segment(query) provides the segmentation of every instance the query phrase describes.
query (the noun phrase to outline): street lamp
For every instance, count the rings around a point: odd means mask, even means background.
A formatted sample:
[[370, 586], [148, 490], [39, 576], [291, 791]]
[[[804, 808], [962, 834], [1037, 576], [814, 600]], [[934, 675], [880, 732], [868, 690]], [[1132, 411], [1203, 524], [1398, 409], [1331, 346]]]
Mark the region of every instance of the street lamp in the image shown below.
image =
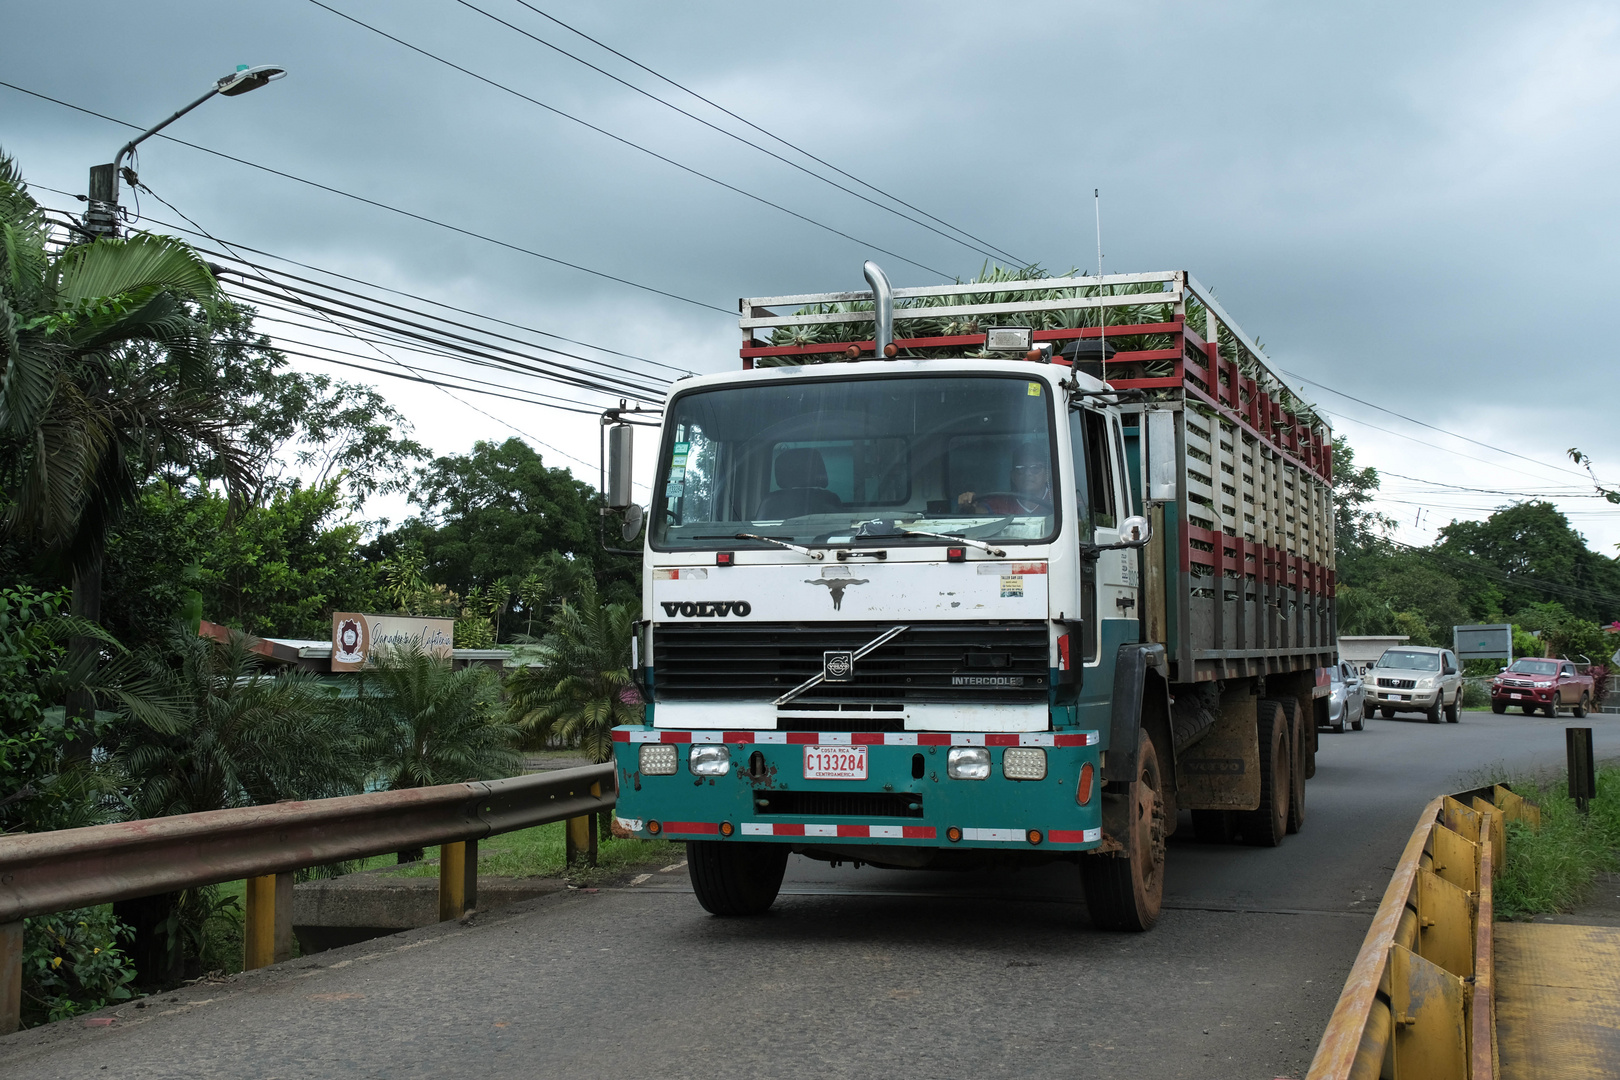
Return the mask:
[[132, 139], [119, 150], [113, 163], [90, 167], [89, 177], [88, 208], [84, 219], [85, 231], [96, 237], [117, 236], [118, 184], [124, 160], [140, 143], [216, 95], [239, 96], [286, 75], [286, 69], [275, 65], [246, 66], [240, 64], [235, 71], [221, 78], [203, 95], [155, 126]]

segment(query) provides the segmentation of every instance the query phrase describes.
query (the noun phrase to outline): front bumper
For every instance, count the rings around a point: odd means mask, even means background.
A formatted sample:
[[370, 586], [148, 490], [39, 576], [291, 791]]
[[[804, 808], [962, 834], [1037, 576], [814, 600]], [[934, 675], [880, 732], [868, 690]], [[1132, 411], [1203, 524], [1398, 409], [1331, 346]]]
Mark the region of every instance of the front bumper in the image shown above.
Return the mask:
[[[639, 838], [789, 842], [810, 847], [893, 845], [914, 847], [1084, 851], [1102, 844], [1099, 732], [965, 733], [956, 732], [846, 733], [675, 730], [633, 726], [614, 729], [619, 824]], [[866, 780], [805, 780], [804, 747], [811, 745], [865, 745], [868, 765]], [[952, 779], [947, 773], [947, 751], [959, 746], [983, 746], [990, 750], [991, 775], [983, 780]], [[1040, 780], [1011, 780], [1002, 774], [1006, 748], [1041, 747], [1046, 753], [1046, 777]], [[721, 744], [730, 752], [730, 772], [717, 778], [693, 775], [688, 755], [692, 744]], [[646, 743], [676, 744], [678, 761], [673, 775], [643, 775], [639, 749]], [[1092, 767], [1091, 791], [1086, 805], [1077, 804], [1077, 782], [1086, 764]], [[772, 798], [779, 804], [792, 800], [804, 812], [773, 813]], [[885, 814], [863, 813], [875, 800], [884, 803]]]
[[1556, 688], [1493, 687], [1491, 694], [1492, 700], [1510, 705], [1545, 705], [1553, 702], [1557, 693]]
[[1440, 694], [1439, 688], [1404, 690], [1391, 690], [1380, 688], [1373, 688], [1367, 692], [1367, 703], [1384, 708], [1391, 708], [1396, 710], [1415, 711], [1427, 710], [1434, 705]]

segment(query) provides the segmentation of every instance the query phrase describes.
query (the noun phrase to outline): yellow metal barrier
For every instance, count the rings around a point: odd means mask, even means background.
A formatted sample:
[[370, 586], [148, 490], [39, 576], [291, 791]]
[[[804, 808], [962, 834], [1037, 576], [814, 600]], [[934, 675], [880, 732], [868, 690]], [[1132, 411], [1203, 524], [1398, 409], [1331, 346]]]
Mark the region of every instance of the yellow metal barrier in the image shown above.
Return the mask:
[[1522, 818], [1539, 827], [1539, 809], [1501, 785], [1436, 798], [1424, 809], [1382, 900], [1307, 1075], [1309, 1080], [1491, 1080], [1497, 1076], [1493, 988], [1492, 921], [1492, 880], [1504, 857], [1504, 819]]

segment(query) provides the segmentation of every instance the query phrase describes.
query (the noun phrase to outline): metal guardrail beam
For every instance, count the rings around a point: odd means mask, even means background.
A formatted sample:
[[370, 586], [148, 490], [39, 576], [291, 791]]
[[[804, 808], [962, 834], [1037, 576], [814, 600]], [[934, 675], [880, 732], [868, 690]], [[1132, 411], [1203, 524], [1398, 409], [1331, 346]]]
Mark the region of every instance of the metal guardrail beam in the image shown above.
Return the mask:
[[0, 837], [0, 925], [62, 910], [234, 880], [288, 872], [315, 865], [485, 837], [612, 808], [616, 802], [615, 766], [605, 764], [512, 778], [181, 815], [45, 833]]

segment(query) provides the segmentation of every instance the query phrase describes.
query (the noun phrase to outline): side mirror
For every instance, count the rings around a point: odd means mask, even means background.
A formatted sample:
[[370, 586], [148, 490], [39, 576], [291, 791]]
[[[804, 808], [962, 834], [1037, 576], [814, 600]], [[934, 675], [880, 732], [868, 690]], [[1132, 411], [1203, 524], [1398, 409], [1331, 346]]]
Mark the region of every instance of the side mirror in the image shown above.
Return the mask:
[[626, 508], [624, 521], [621, 528], [621, 537], [626, 542], [633, 542], [640, 533], [644, 520], [644, 513], [639, 504], [632, 503]]
[[1147, 500], [1170, 502], [1177, 498], [1177, 457], [1174, 412], [1160, 409], [1150, 409], [1144, 413], [1145, 420], [1147, 472]]
[[1132, 515], [1125, 518], [1120, 527], [1122, 546], [1143, 548], [1150, 540], [1152, 535], [1150, 522], [1147, 518], [1139, 515]]
[[615, 510], [623, 510], [633, 504], [631, 481], [633, 469], [632, 445], [633, 429], [629, 424], [612, 424], [607, 430], [606, 498], [607, 506]]

